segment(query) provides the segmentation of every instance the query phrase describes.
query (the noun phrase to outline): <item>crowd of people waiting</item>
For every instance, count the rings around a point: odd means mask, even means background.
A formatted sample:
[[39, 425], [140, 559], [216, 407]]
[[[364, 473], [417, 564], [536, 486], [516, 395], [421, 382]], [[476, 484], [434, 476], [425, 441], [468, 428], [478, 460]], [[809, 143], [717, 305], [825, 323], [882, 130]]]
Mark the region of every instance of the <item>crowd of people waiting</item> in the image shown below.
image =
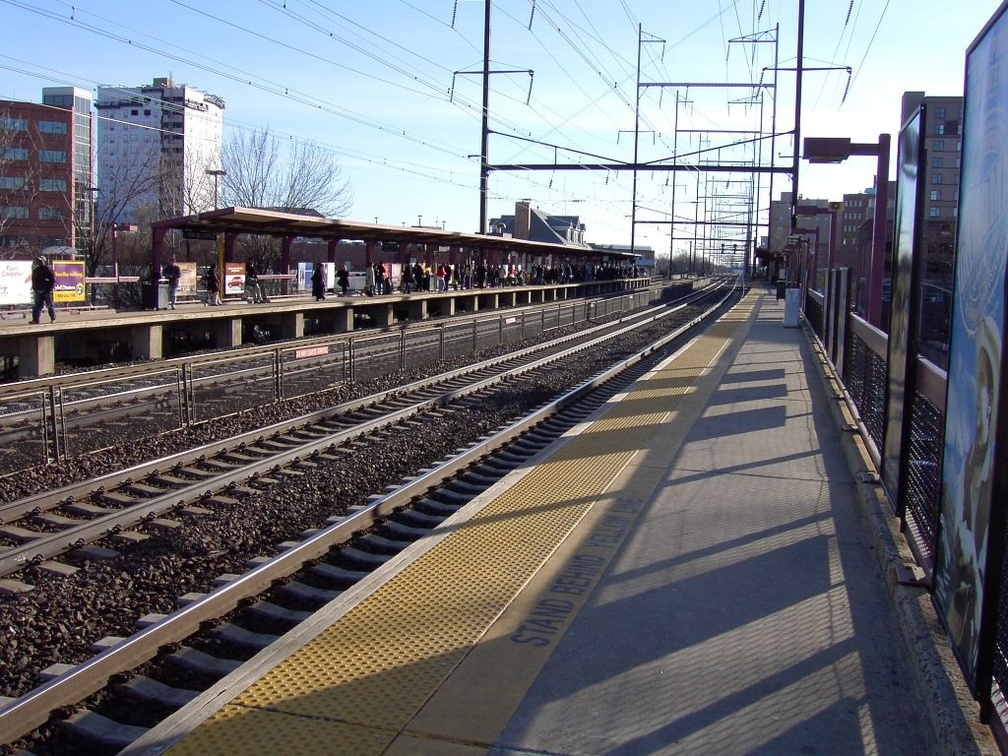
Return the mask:
[[[546, 266], [535, 264], [526, 270], [515, 264], [486, 265], [482, 260], [476, 263], [455, 263], [443, 262], [433, 267], [417, 261], [411, 266], [403, 265], [397, 290], [402, 293], [431, 292], [477, 288], [495, 288], [505, 286], [564, 284], [596, 280], [610, 280], [639, 277], [642, 273], [637, 266], [614, 263]], [[397, 287], [392, 280], [391, 267], [380, 261], [366, 272], [365, 293], [371, 296], [391, 293]]]

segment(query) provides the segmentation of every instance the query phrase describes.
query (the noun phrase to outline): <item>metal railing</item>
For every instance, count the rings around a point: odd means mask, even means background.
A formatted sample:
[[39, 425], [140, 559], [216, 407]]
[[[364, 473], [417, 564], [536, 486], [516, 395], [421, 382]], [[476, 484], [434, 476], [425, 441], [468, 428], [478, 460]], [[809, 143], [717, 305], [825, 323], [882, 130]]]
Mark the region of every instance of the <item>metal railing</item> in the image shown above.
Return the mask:
[[148, 371], [133, 367], [129, 379], [120, 371], [103, 371], [100, 378], [61, 376], [58, 383], [9, 395], [0, 404], [0, 445], [16, 451], [0, 455], [0, 475], [152, 436], [284, 399], [291, 399], [349, 382], [363, 382], [401, 370], [425, 368], [445, 360], [516, 343], [566, 326], [636, 310], [661, 298], [662, 290], [655, 287], [594, 301], [568, 300], [515, 310], [502, 310], [494, 316], [484, 313], [465, 321], [416, 327], [373, 335], [313, 338], [310, 342], [172, 360], [172, 366]]

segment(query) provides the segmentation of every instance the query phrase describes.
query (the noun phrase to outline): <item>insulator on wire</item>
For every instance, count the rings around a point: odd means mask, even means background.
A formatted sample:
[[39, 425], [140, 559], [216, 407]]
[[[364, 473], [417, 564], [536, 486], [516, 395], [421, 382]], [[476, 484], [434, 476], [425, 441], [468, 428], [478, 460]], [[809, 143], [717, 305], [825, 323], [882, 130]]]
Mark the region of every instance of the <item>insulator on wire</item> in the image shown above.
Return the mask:
[[458, 0], [455, 0], [454, 4], [451, 24], [451, 28], [454, 29], [454, 26], [457, 14], [458, 4]]
[[847, 80], [841, 101], [841, 105], [844, 103], [850, 87], [852, 79], [852, 70], [849, 66], [847, 69]]
[[536, 7], [535, 0], [531, 4], [531, 10], [529, 23], [528, 28], [531, 32]]

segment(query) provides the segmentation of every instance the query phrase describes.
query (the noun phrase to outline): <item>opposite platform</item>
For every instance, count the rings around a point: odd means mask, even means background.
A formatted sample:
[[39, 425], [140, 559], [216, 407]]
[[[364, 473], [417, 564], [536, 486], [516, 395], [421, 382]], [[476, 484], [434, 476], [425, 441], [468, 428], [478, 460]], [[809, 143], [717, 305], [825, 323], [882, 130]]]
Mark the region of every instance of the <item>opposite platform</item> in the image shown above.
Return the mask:
[[536, 754], [931, 753], [935, 742], [904, 659], [888, 596], [858, 521], [855, 487], [803, 332], [783, 327], [781, 303], [754, 291], [721, 321], [524, 468], [501, 481], [439, 528], [335, 601], [260, 657], [268, 671], [257, 680], [234, 676], [200, 697], [203, 715], [173, 718], [151, 732], [132, 753], [213, 754]]

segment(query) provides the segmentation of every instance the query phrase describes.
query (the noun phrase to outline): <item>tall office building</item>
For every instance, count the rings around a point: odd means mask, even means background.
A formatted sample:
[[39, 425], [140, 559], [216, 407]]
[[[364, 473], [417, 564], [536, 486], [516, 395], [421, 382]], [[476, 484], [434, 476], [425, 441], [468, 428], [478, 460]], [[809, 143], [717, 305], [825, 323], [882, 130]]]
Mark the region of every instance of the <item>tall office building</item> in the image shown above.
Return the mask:
[[43, 103], [0, 102], [0, 253], [5, 257], [28, 257], [40, 253], [48, 247], [74, 247], [91, 227], [92, 147], [92, 96], [90, 92], [76, 87], [49, 87], [43, 89]]
[[958, 210], [963, 108], [963, 96], [926, 96], [924, 92], [905, 92], [902, 99], [902, 118], [904, 123], [918, 112], [923, 112], [922, 126], [925, 152], [919, 168], [923, 175], [924, 190], [922, 207], [917, 209], [922, 222], [920, 281], [922, 294], [920, 336], [923, 353], [944, 368], [947, 356]]
[[216, 204], [217, 177], [207, 172], [220, 170], [224, 100], [183, 84], [177, 86], [171, 78], [154, 78], [150, 86], [130, 87], [99, 86], [96, 106], [98, 113], [98, 169], [99, 201], [116, 202], [115, 221], [137, 221], [138, 212], [144, 210], [160, 218], [212, 210]]

